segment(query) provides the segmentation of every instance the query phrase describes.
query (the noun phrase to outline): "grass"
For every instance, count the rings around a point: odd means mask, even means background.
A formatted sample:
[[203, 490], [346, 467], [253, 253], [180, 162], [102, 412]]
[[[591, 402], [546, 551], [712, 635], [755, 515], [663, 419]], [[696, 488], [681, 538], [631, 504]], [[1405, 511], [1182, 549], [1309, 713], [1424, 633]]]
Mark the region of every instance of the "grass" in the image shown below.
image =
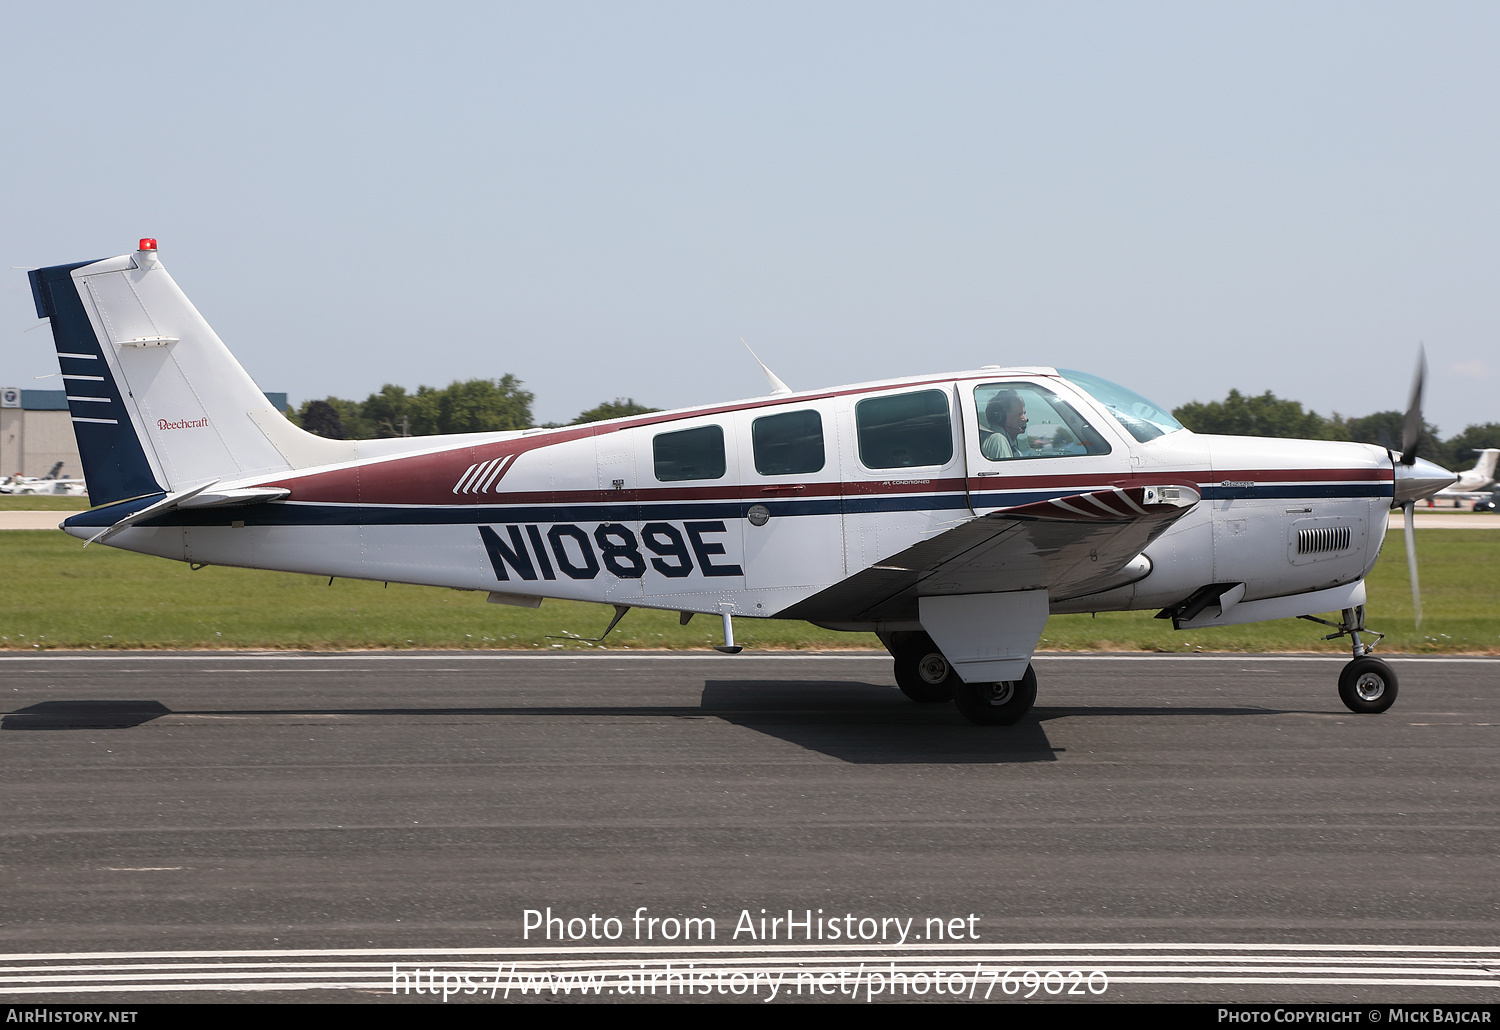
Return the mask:
[[25, 495], [16, 495], [0, 494], [0, 511], [81, 511], [89, 508], [89, 499], [85, 496]]
[[[720, 641], [718, 619], [701, 615], [682, 628], [675, 613], [634, 609], [602, 645], [585, 641], [602, 633], [613, 611], [604, 605], [548, 600], [536, 611], [483, 603], [483, 594], [368, 582], [218, 567], [191, 571], [186, 565], [104, 547], [83, 548], [79, 541], [54, 531], [0, 532], [0, 558], [7, 573], [0, 599], [0, 648], [313, 649], [418, 648], [624, 649], [703, 648]], [[1418, 529], [1425, 616], [1420, 631], [1413, 624], [1402, 537], [1393, 532], [1369, 581], [1369, 624], [1389, 634], [1381, 650], [1409, 653], [1466, 652], [1500, 653], [1500, 615], [1495, 585], [1500, 579], [1500, 531]], [[1178, 632], [1148, 612], [1053, 617], [1047, 625], [1040, 649], [1124, 651], [1345, 651], [1348, 642], [1321, 642], [1322, 628], [1296, 619], [1213, 630]], [[737, 641], [752, 649], [880, 648], [873, 634], [835, 633], [800, 622], [736, 619]]]

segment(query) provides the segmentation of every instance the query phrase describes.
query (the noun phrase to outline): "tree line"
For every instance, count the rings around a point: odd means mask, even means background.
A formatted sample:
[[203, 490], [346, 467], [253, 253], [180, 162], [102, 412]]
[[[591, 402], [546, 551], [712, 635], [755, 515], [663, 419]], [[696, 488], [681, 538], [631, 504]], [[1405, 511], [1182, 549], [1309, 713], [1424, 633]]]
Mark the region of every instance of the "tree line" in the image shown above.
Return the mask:
[[[332, 439], [365, 439], [527, 429], [534, 426], [531, 407], [534, 397], [513, 375], [499, 378], [456, 381], [443, 389], [420, 385], [414, 393], [390, 383], [360, 402], [333, 397], [305, 402], [289, 416], [307, 431]], [[1173, 410], [1173, 415], [1191, 431], [1214, 434], [1365, 442], [1400, 449], [1405, 414], [1388, 410], [1361, 417], [1323, 416], [1295, 401], [1276, 397], [1272, 392], [1250, 397], [1232, 389], [1224, 401], [1191, 402]], [[1472, 466], [1475, 450], [1500, 446], [1500, 422], [1472, 425], [1444, 441], [1430, 423], [1425, 423], [1418, 451], [1425, 457], [1453, 470]], [[617, 398], [582, 412], [568, 424], [573, 425], [657, 411], [627, 398]]]
[[[536, 427], [531, 408], [534, 397], [513, 375], [506, 375], [498, 379], [473, 379], [454, 382], [442, 389], [423, 385], [409, 393], [404, 387], [387, 384], [361, 402], [331, 397], [303, 402], [300, 408], [287, 412], [291, 420], [309, 432], [331, 439], [362, 439], [518, 430]], [[640, 405], [630, 398], [616, 398], [581, 413], [570, 424], [579, 424], [660, 410]]]
[[[1328, 419], [1294, 401], [1280, 398], [1268, 391], [1258, 396], [1247, 396], [1231, 389], [1225, 401], [1191, 402], [1174, 409], [1172, 413], [1184, 426], [1195, 432], [1210, 434], [1351, 441], [1376, 444], [1400, 450], [1405, 417], [1402, 411], [1384, 411], [1361, 417], [1345, 417], [1335, 412]], [[1421, 456], [1455, 471], [1473, 466], [1477, 449], [1500, 446], [1500, 423], [1469, 425], [1461, 432], [1445, 440], [1440, 438], [1434, 425], [1424, 422], [1417, 449]]]

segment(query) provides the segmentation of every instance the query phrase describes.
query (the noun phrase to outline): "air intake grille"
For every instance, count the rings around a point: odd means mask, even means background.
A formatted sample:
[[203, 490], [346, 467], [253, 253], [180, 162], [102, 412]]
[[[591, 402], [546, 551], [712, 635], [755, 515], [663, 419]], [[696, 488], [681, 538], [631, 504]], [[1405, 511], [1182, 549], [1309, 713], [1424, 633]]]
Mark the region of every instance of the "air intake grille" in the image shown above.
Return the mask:
[[1298, 554], [1316, 554], [1346, 550], [1351, 544], [1351, 526], [1340, 526], [1313, 528], [1298, 530]]

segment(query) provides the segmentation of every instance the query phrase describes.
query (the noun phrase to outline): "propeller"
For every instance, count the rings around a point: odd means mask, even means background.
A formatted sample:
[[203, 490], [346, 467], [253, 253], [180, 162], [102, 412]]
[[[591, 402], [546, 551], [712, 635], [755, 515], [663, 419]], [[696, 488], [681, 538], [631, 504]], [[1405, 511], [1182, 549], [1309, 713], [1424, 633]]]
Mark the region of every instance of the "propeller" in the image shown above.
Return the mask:
[[1404, 534], [1410, 586], [1416, 627], [1420, 628], [1423, 615], [1418, 577], [1414, 532], [1414, 501], [1407, 501], [1403, 507], [1404, 521]]
[[1418, 358], [1403, 424], [1401, 456], [1393, 461], [1395, 482], [1393, 506], [1402, 508], [1404, 519], [1404, 534], [1415, 622], [1418, 627], [1423, 619], [1415, 549], [1414, 518], [1416, 500], [1429, 496], [1455, 481], [1456, 477], [1444, 469], [1419, 457], [1418, 450], [1423, 427], [1422, 400], [1426, 370], [1425, 348], [1419, 344]]
[[[1409, 468], [1415, 465], [1422, 427], [1422, 412], [1421, 407], [1426, 371], [1425, 346], [1419, 342], [1419, 352], [1403, 426], [1401, 463]], [[1415, 626], [1420, 628], [1423, 614], [1422, 610], [1415, 548], [1414, 519], [1415, 499], [1409, 499], [1403, 507], [1404, 537], [1414, 615]]]
[[1401, 465], [1413, 466], [1418, 456], [1418, 448], [1423, 425], [1421, 406], [1426, 370], [1425, 347], [1420, 343], [1418, 357], [1403, 425]]

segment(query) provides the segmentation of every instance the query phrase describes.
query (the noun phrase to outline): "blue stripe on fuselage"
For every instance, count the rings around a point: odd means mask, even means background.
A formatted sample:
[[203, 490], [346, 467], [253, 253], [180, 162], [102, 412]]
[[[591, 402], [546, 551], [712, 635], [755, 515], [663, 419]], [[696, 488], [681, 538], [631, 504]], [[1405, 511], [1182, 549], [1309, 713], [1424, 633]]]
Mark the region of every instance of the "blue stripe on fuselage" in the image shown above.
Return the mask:
[[1248, 487], [1203, 486], [1199, 488], [1204, 500], [1250, 499], [1348, 498], [1367, 497], [1393, 497], [1393, 482], [1362, 482], [1329, 484], [1293, 483]]
[[[763, 505], [777, 518], [911, 511], [967, 511], [971, 499], [962, 493], [905, 495], [853, 495], [841, 497], [776, 500], [758, 499], [640, 503], [633, 501], [583, 504], [525, 505], [386, 506], [305, 502], [283, 502], [170, 512], [142, 522], [139, 526], [226, 526], [238, 521], [248, 526], [324, 526], [487, 525], [517, 523], [591, 523], [745, 518], [750, 506]], [[1253, 488], [1201, 487], [1205, 500], [1388, 497], [1393, 493], [1389, 483], [1283, 484]], [[976, 509], [1006, 508], [1077, 495], [1077, 489], [1042, 491], [992, 491], [972, 495]], [[65, 526], [103, 528], [162, 497], [158, 494], [76, 515], [66, 519]]]

